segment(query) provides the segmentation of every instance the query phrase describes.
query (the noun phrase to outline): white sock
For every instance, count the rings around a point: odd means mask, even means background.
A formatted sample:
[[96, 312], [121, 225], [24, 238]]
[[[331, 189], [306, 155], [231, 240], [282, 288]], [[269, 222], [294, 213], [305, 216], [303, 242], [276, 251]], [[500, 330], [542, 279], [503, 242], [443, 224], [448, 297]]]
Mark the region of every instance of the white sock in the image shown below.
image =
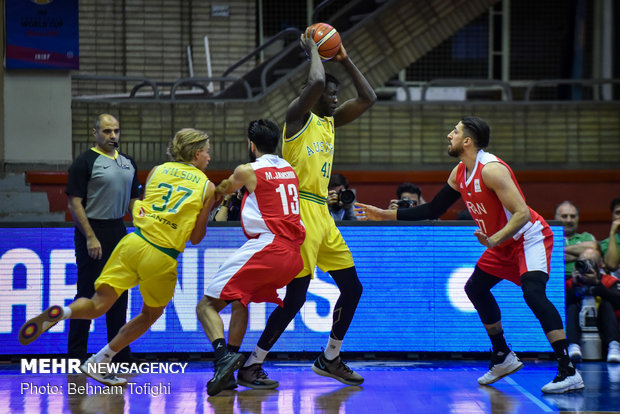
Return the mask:
[[109, 344], [108, 344], [98, 352], [95, 355], [95, 362], [98, 363], [110, 363], [112, 358], [118, 353], [110, 349]]
[[72, 311], [70, 307], [66, 306], [64, 306], [63, 308], [62, 306], [63, 314], [61, 321], [62, 320], [68, 319], [71, 317]]
[[343, 340], [337, 340], [330, 337], [324, 353], [326, 359], [331, 361], [332, 360], [339, 356]]
[[264, 361], [269, 351], [263, 349], [258, 346], [256, 346], [254, 350], [252, 352], [243, 367], [247, 367], [254, 364], [262, 364]]

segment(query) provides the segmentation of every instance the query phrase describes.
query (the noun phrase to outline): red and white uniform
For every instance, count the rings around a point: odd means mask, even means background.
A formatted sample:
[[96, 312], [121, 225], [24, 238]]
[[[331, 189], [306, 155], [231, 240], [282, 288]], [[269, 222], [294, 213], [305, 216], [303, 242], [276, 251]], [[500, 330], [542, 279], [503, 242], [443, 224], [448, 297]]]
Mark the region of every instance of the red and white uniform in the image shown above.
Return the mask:
[[[520, 276], [529, 271], [541, 271], [548, 274], [550, 270], [550, 260], [553, 243], [553, 234], [548, 224], [538, 213], [528, 207], [531, 215], [530, 221], [523, 226], [512, 238], [495, 247], [486, 250], [480, 258], [477, 264], [481, 270], [498, 277], [509, 280], [520, 286]], [[503, 228], [507, 223], [512, 215], [501, 202], [494, 191], [490, 190], [485, 184], [482, 178], [482, 170], [488, 163], [499, 162], [507, 168], [514, 183], [524, 200], [523, 194], [510, 167], [503, 161], [490, 153], [480, 150], [477, 155], [476, 163], [471, 174], [466, 179], [466, 166], [461, 162], [457, 167], [457, 174], [456, 179], [459, 190], [469, 212], [479, 227], [487, 236], [491, 236]]]
[[305, 229], [299, 215], [298, 178], [290, 164], [276, 155], [265, 154], [251, 164], [256, 175], [257, 183], [254, 192], [245, 194], [241, 209], [241, 222], [244, 232], [249, 240], [226, 260], [211, 281], [206, 292], [207, 296], [229, 301], [239, 299], [245, 306], [250, 302], [272, 302], [282, 306], [282, 301], [278, 298], [276, 290], [287, 285], [303, 268], [303, 261], [299, 250], [305, 238]]

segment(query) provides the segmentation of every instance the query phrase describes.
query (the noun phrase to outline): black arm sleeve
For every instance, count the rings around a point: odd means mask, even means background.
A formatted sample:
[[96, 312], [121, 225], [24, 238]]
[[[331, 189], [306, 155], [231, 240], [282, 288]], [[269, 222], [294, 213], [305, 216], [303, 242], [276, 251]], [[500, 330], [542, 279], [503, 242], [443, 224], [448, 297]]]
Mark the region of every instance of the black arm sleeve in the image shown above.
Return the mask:
[[430, 202], [422, 205], [410, 208], [402, 209], [397, 209], [397, 220], [415, 221], [429, 219], [437, 219], [446, 212], [448, 208], [460, 198], [460, 193], [447, 184], [444, 185], [444, 186]]

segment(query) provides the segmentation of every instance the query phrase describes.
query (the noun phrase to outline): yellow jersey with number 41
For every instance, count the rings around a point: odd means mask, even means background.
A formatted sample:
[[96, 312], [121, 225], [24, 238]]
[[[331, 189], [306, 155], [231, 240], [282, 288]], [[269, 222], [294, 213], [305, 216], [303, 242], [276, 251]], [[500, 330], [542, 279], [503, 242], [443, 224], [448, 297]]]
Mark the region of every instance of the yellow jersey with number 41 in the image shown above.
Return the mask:
[[335, 135], [334, 130], [334, 117], [326, 117], [322, 118], [311, 112], [310, 116], [301, 130], [290, 138], [286, 138], [286, 123], [283, 129], [283, 144], [282, 148], [283, 158], [291, 164], [299, 179], [299, 198], [319, 203], [324, 205], [327, 198], [329, 182], [333, 160]]
[[147, 241], [161, 247], [176, 249], [179, 253], [183, 251], [194, 227], [197, 218], [203, 207], [208, 181], [207, 175], [193, 165], [179, 162], [168, 162], [157, 166], [146, 185], [144, 199], [136, 202], [133, 209], [133, 222]]

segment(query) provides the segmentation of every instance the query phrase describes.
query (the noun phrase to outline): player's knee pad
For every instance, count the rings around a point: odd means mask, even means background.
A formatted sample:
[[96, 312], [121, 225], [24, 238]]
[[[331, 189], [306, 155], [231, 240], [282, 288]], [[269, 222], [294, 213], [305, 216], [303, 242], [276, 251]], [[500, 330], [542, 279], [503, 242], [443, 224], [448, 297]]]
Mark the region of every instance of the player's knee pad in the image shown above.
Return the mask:
[[363, 291], [363, 287], [356, 273], [355, 266], [350, 268], [334, 271], [330, 271], [330, 274], [336, 283], [340, 291], [340, 298], [344, 301], [355, 305], [356, 306], [360, 299]]
[[490, 290], [491, 284], [485, 282], [485, 273], [476, 268], [476, 269], [465, 285], [464, 289], [469, 299], [477, 311], [482, 322], [486, 325], [493, 324], [501, 320], [501, 312]]
[[549, 332], [553, 330], [563, 329], [561, 318], [556, 308], [548, 299], [545, 292], [548, 279], [548, 275], [541, 271], [536, 271], [532, 272], [528, 272], [521, 276], [521, 280], [523, 295], [525, 301], [539, 321], [545, 333]]
[[303, 277], [301, 278], [296, 278], [287, 285], [286, 295], [283, 301], [284, 302], [283, 311], [294, 316], [303, 306], [306, 300], [307, 291], [311, 277]]

